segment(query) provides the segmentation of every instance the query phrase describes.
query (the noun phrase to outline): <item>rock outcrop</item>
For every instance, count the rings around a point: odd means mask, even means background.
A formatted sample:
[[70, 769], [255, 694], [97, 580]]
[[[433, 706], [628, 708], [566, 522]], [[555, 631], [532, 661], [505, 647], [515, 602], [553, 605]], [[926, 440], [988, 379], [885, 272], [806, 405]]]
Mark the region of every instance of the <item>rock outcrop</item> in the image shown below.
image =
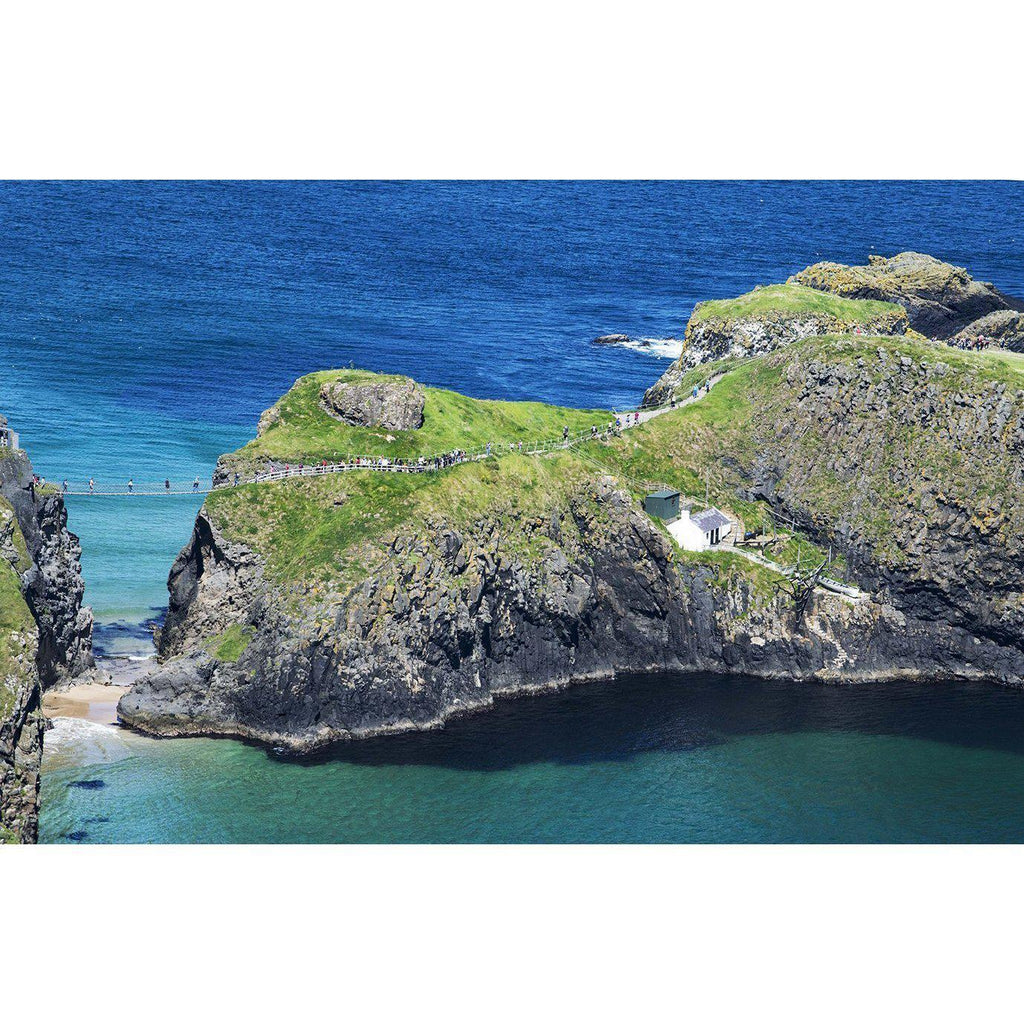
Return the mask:
[[[44, 723], [40, 707], [40, 688], [36, 664], [38, 631], [19, 588], [18, 571], [22, 556], [19, 552], [11, 562], [6, 550], [0, 564], [0, 842], [33, 842], [37, 836], [39, 779]], [[0, 517], [5, 538], [23, 549], [23, 539], [9, 506], [0, 500]]]
[[949, 339], [949, 343], [956, 347], [968, 349], [976, 347], [979, 338], [983, 339], [986, 346], [990, 344], [1015, 352], [1024, 352], [1024, 313], [1008, 310], [1001, 310], [989, 314], [973, 322]]
[[39, 627], [38, 667], [43, 688], [64, 682], [93, 667], [92, 644], [93, 612], [84, 604], [84, 586], [80, 562], [81, 548], [77, 537], [67, 529], [67, 513], [62, 496], [53, 487], [34, 487], [31, 463], [23, 452], [15, 451], [0, 459], [0, 494], [10, 504], [23, 534], [30, 566], [20, 578], [25, 598]]
[[763, 431], [742, 473], [751, 483], [748, 495], [768, 498], [817, 536], [841, 549], [862, 586], [909, 617], [942, 624], [964, 636], [962, 659], [1009, 685], [1024, 685], [1024, 455], [1024, 374], [1016, 385], [943, 359], [941, 352], [895, 352], [881, 345], [873, 357], [799, 359], [784, 365], [784, 385], [764, 412], [777, 428]]
[[364, 427], [378, 427], [390, 430], [418, 430], [423, 424], [425, 397], [422, 387], [409, 378], [361, 382], [339, 381], [323, 383], [320, 390], [321, 405], [328, 414], [351, 426]]
[[67, 530], [63, 498], [52, 489], [35, 484], [31, 466], [23, 451], [4, 448], [0, 450], [0, 827], [0, 837], [13, 841], [34, 842], [37, 834], [39, 773], [44, 723], [40, 707], [41, 689], [67, 681], [94, 665], [92, 654], [92, 615], [82, 604], [84, 590], [79, 562], [80, 549], [77, 538]]
[[872, 255], [865, 266], [849, 266], [832, 262], [817, 263], [791, 277], [789, 281], [848, 298], [880, 300], [899, 304], [907, 310], [911, 327], [926, 337], [944, 339], [952, 336], [980, 318], [1001, 310], [1024, 311], [1021, 301], [1005, 295], [991, 284], [975, 281], [965, 269], [918, 252], [903, 252], [891, 257]]
[[[792, 294], [790, 286], [770, 286], [731, 302], [698, 303], [686, 328], [683, 351], [644, 396], [643, 407], [657, 407], [670, 401], [680, 387], [687, 372], [702, 364], [726, 358], [746, 358], [762, 355], [808, 337], [845, 333], [852, 330], [878, 335], [904, 335], [909, 325], [907, 314], [897, 307], [861, 308], [855, 303], [839, 304], [833, 309], [817, 309]], [[778, 305], [773, 305], [771, 295], [778, 295]], [[755, 295], [759, 302], [744, 302]], [[757, 306], [756, 311], [747, 311], [747, 305]]]

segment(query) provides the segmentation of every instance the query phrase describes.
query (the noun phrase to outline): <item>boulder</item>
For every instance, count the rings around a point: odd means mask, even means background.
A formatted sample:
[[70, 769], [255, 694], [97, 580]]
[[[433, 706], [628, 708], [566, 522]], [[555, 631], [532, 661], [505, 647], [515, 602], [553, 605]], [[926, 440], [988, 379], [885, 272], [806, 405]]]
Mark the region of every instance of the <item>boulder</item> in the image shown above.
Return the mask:
[[409, 378], [362, 382], [336, 381], [323, 384], [320, 390], [320, 404], [329, 415], [351, 426], [368, 427], [379, 427], [390, 430], [410, 430], [422, 427], [425, 401], [425, 393], [421, 386]]

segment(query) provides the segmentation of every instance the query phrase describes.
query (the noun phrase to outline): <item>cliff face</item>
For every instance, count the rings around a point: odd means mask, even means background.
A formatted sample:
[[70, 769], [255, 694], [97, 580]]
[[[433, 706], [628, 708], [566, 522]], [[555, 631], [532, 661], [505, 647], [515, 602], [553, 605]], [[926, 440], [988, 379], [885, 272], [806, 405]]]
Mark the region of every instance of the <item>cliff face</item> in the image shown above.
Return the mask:
[[41, 688], [64, 681], [92, 666], [91, 643], [92, 613], [81, 605], [83, 588], [78, 560], [80, 549], [76, 538], [66, 530], [66, 513], [60, 495], [30, 487], [33, 470], [24, 452], [0, 448], [0, 839], [17, 842], [34, 842], [37, 834], [39, 774], [44, 723], [40, 707]]
[[8, 560], [8, 551], [13, 551], [15, 563], [22, 563], [23, 539], [9, 505], [0, 500], [0, 534], [4, 541], [4, 557], [0, 561], [0, 842], [33, 842], [37, 835], [39, 775], [44, 721], [39, 707], [40, 689], [36, 667], [37, 645], [37, 629], [20, 590], [16, 564]]
[[896, 604], [907, 614], [965, 628], [974, 637], [996, 643], [1008, 652], [993, 671], [1006, 681], [1019, 682], [1024, 636], [1024, 389], [1024, 363], [1017, 379], [986, 373], [986, 366], [950, 363], [920, 348], [902, 352], [883, 347], [848, 362], [840, 351], [788, 362], [771, 414], [781, 426], [771, 437], [763, 435], [759, 452], [746, 469], [754, 489], [821, 532], [844, 551], [862, 583], [882, 600]]
[[43, 686], [48, 687], [68, 680], [93, 666], [91, 609], [83, 605], [84, 589], [80, 563], [81, 548], [77, 537], [67, 529], [67, 513], [61, 495], [51, 488], [31, 490], [32, 466], [23, 452], [13, 451], [0, 460], [0, 494], [10, 505], [21, 529], [31, 566], [20, 578], [25, 598], [39, 627], [38, 667]]
[[762, 355], [809, 337], [844, 333], [855, 330], [874, 335], [904, 335], [910, 325], [906, 313], [897, 306], [847, 300], [834, 303], [821, 303], [803, 293], [804, 289], [786, 285], [759, 289], [739, 299], [698, 304], [687, 326], [682, 353], [645, 394], [642, 406], [655, 407], [665, 404], [677, 393], [687, 372], [705, 363], [725, 359], [739, 359]]
[[[881, 605], [854, 605], [832, 595], [816, 594], [803, 614], [763, 576], [732, 563], [683, 557], [631, 499], [607, 478], [593, 481], [550, 518], [518, 520], [483, 518], [464, 533], [439, 525], [431, 532], [394, 535], [387, 562], [349, 593], [312, 592], [292, 603], [268, 585], [250, 551], [224, 540], [208, 517], [201, 513], [192, 542], [176, 564], [176, 578], [191, 584], [172, 593], [172, 618], [164, 632], [162, 652], [178, 654], [123, 697], [118, 712], [127, 725], [161, 735], [232, 734], [304, 752], [350, 737], [433, 726], [455, 713], [487, 705], [496, 695], [545, 689], [628, 670], [730, 670], [811, 678], [866, 678], [910, 672], [967, 673], [960, 653], [968, 638], [937, 631]], [[244, 638], [236, 662], [218, 656], [234, 629]], [[511, 536], [542, 553], [532, 560], [508, 551]]]
[[[829, 262], [814, 264], [790, 278], [791, 282], [850, 298], [879, 300], [897, 303], [906, 309], [913, 329], [928, 337], [944, 339], [970, 327], [972, 323], [996, 311], [1024, 310], [1021, 301], [1005, 295], [991, 284], [974, 280], [966, 270], [921, 253], [903, 252], [889, 258], [871, 255], [866, 266], [850, 266]], [[984, 331], [972, 330], [975, 335]]]
[[[420, 482], [373, 473], [262, 485], [212, 496], [171, 575], [171, 609], [160, 645], [165, 664], [134, 686], [118, 708], [126, 724], [161, 735], [226, 734], [306, 752], [347, 737], [433, 726], [454, 713], [486, 705], [498, 694], [544, 689], [628, 670], [724, 670], [840, 681], [901, 676], [988, 678], [1019, 686], [1024, 678], [1024, 580], [1020, 453], [1024, 448], [1024, 370], [908, 341], [850, 337], [810, 339], [747, 362], [729, 372], [705, 401], [666, 414], [612, 442], [539, 459], [509, 457], [466, 465]], [[687, 481], [712, 479], [715, 500], [767, 504], [799, 521], [809, 538], [834, 544], [873, 599], [855, 603], [816, 591], [800, 608], [775, 574], [728, 553], [684, 554], [639, 507], [643, 480]]]

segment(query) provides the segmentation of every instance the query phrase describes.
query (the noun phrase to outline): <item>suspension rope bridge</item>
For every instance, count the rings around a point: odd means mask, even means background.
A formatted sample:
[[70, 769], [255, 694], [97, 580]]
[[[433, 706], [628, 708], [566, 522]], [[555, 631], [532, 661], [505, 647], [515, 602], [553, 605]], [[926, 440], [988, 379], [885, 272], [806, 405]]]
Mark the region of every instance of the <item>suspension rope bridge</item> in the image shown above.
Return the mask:
[[596, 427], [542, 442], [498, 442], [485, 444], [471, 450], [459, 449], [439, 455], [407, 458], [393, 458], [380, 455], [348, 456], [342, 461], [323, 461], [319, 464], [277, 467], [244, 477], [235, 473], [218, 483], [204, 484], [197, 475], [192, 481], [130, 481], [120, 486], [94, 482], [69, 484], [66, 480], [57, 488], [65, 496], [105, 497], [202, 496], [217, 490], [254, 483], [265, 483], [300, 477], [310, 477], [357, 471], [405, 473], [432, 473], [470, 462], [512, 454], [538, 456], [570, 449], [589, 441], [604, 440], [622, 431], [641, 425], [662, 414], [688, 405], [703, 398], [725, 374], [720, 373], [711, 377], [697, 392], [683, 399], [658, 406], [611, 413], [614, 418], [605, 429]]

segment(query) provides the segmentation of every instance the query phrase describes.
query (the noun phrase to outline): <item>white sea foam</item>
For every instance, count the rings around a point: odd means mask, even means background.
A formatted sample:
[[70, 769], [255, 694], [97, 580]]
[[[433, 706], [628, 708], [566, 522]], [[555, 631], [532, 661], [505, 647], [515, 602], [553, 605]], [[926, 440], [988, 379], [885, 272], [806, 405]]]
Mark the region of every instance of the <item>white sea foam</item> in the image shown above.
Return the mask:
[[84, 719], [59, 717], [53, 719], [53, 726], [45, 733], [43, 763], [44, 770], [56, 770], [65, 767], [109, 763], [132, 756], [130, 736], [115, 726], [92, 722]]
[[668, 338], [664, 339], [652, 338], [638, 338], [622, 343], [622, 347], [628, 348], [656, 358], [667, 359], [676, 359], [681, 354], [684, 342], [680, 339]]

